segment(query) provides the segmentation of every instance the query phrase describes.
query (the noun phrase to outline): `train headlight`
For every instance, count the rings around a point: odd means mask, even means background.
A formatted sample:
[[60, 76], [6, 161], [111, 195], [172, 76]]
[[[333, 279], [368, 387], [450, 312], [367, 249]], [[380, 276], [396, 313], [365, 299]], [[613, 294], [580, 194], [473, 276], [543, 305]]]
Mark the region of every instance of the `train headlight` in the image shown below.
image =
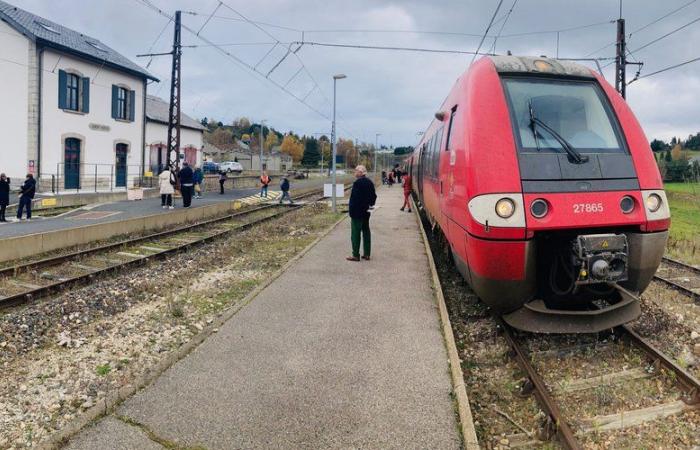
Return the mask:
[[515, 204], [512, 199], [507, 198], [503, 198], [498, 200], [495, 207], [495, 211], [499, 217], [506, 219], [510, 217], [514, 214], [515, 210]]
[[654, 212], [658, 211], [662, 204], [662, 202], [661, 198], [658, 194], [652, 193], [647, 197], [646, 202], [646, 206], [649, 211], [653, 213]]
[[536, 218], [541, 218], [545, 216], [548, 212], [548, 205], [546, 201], [542, 199], [537, 199], [531, 203], [531, 214]]
[[632, 212], [634, 208], [634, 201], [632, 197], [628, 196], [625, 196], [621, 199], [620, 203], [620, 207], [623, 213], [628, 214]]

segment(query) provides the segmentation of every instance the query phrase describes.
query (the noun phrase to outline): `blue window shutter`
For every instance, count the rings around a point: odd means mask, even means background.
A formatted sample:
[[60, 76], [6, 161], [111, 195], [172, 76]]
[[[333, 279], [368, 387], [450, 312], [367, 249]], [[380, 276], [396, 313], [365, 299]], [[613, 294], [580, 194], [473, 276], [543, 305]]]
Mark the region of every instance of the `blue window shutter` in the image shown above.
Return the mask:
[[90, 78], [81, 78], [82, 84], [82, 93], [81, 91], [82, 99], [82, 106], [81, 111], [85, 113], [89, 113], [90, 89]]
[[112, 112], [111, 116], [114, 120], [118, 118], [118, 86], [114, 85], [112, 85]]
[[135, 91], [131, 90], [133, 91], [129, 91], [129, 120], [133, 122], [135, 119]]
[[58, 105], [59, 109], [67, 109], [67, 75], [65, 71], [59, 69], [58, 82]]

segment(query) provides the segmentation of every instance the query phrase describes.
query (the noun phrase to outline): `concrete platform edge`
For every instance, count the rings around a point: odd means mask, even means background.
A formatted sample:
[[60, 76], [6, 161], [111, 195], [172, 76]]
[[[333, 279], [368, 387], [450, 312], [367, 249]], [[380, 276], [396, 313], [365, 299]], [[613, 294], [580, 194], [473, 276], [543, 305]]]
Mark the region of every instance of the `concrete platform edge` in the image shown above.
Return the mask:
[[297, 261], [307, 253], [342, 222], [348, 218], [343, 216], [326, 229], [312, 242], [293, 257], [269, 277], [263, 281], [237, 304], [226, 310], [222, 315], [196, 335], [191, 340], [162, 360], [153, 368], [130, 384], [110, 393], [61, 430], [51, 435], [44, 441], [39, 443], [36, 448], [40, 450], [60, 449], [70, 438], [78, 433], [84, 428], [112, 411], [121, 403], [156, 380], [160, 375], [177, 362], [185, 357], [226, 322], [251, 302], [268, 286], [290, 268]]
[[466, 450], [480, 450], [467, 393], [460, 361], [443, 293], [428, 239], [416, 205], [412, 200], [414, 214], [419, 225], [429, 264], [436, 299], [438, 304], [443, 336], [449, 359], [451, 376], [459, 418], [460, 429], [463, 441], [463, 445]]
[[117, 220], [95, 224], [91, 224], [70, 228], [7, 238], [0, 240], [0, 262], [6, 262], [78, 245], [83, 245], [91, 242], [111, 238], [118, 235], [136, 232], [147, 232], [187, 222], [193, 222], [234, 211], [236, 200], [225, 202], [193, 208], [181, 209], [165, 214], [154, 214], [123, 220]]

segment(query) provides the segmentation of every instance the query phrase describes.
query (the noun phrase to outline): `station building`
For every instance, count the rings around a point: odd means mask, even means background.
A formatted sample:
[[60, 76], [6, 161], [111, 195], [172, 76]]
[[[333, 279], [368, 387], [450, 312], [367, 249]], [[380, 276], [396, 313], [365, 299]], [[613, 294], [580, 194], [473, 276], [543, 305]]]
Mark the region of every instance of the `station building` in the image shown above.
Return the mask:
[[126, 189], [137, 183], [147, 164], [145, 145], [147, 123], [145, 119], [146, 87], [149, 80], [159, 81], [148, 72], [100, 41], [28, 12], [0, 0], [0, 98], [4, 99], [0, 112], [0, 134], [3, 138], [3, 147], [0, 151], [0, 171], [11, 177], [13, 186], [17, 186], [28, 172], [38, 177], [41, 190], [60, 192]]
[[[169, 103], [159, 97], [148, 95], [146, 99], [146, 171], [156, 175], [167, 165], [167, 145], [169, 114]], [[204, 141], [203, 136], [205, 128], [201, 123], [181, 112], [180, 127], [180, 160], [188, 162], [192, 167], [201, 165], [203, 161], [203, 149]]]

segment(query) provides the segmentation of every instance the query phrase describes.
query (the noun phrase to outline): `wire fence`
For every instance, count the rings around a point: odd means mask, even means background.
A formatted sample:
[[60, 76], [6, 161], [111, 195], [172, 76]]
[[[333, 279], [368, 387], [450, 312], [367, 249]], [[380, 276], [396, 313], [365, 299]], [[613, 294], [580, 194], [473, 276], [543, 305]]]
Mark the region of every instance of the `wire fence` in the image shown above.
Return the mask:
[[58, 163], [51, 172], [41, 172], [38, 179], [38, 187], [41, 192], [64, 193], [97, 192], [110, 192], [132, 188], [145, 187], [153, 187], [157, 185], [156, 174], [152, 176], [143, 176], [141, 165], [114, 164]]

